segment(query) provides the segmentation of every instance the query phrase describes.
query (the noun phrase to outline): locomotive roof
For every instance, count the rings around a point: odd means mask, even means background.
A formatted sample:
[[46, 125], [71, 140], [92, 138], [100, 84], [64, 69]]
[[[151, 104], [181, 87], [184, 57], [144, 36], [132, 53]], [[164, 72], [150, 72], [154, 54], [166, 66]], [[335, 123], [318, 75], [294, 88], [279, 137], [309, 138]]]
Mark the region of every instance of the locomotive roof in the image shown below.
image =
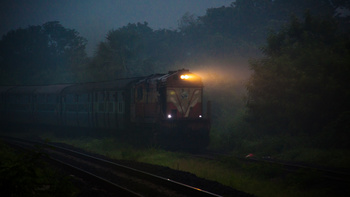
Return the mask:
[[151, 83], [156, 81], [158, 80], [166, 74], [153, 74], [151, 75], [150, 75], [146, 77], [144, 77], [137, 82], [137, 84], [142, 83], [148, 82], [147, 83], [151, 82]]
[[[144, 78], [138, 81], [137, 84], [146, 83], [152, 83], [161, 82], [162, 84], [173, 85], [177, 84], [178, 85], [190, 85], [201, 86], [203, 85], [201, 80], [199, 76], [192, 74], [194, 73], [189, 72], [189, 70], [185, 69], [180, 69], [182, 70], [172, 71], [167, 72], [169, 73], [163, 74], [154, 74]], [[181, 75], [188, 75], [195, 76], [196, 79], [194, 80], [186, 80], [188, 81], [182, 80], [178, 81], [178, 80]]]
[[131, 83], [137, 80], [139, 78], [128, 78], [124, 79], [120, 79], [108, 82], [85, 83], [79, 84], [74, 84], [66, 88], [62, 91], [63, 94], [76, 93], [81, 93], [95, 91], [100, 90], [111, 91], [109, 90], [121, 89], [125, 88]]

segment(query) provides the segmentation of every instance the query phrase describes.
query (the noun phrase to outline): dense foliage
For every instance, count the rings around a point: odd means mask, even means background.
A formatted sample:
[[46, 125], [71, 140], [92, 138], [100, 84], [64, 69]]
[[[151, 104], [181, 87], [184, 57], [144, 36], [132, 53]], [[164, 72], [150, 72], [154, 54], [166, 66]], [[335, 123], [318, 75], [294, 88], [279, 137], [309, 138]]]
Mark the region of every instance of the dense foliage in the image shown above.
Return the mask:
[[[280, 31], [269, 36], [267, 45], [263, 50], [265, 57], [257, 60], [252, 63], [253, 74], [248, 85], [248, 105], [250, 118], [261, 134], [280, 134], [287, 133], [292, 135], [303, 134], [314, 136], [327, 135], [331, 146], [348, 146], [350, 122], [350, 106], [349, 102], [350, 96], [350, 39], [349, 35], [339, 32], [335, 21], [331, 19], [322, 19], [314, 18], [308, 12], [303, 21], [293, 18], [289, 24]], [[338, 140], [332, 141], [335, 137]]]
[[[106, 41], [101, 42], [98, 46], [95, 54], [88, 68], [89, 73], [92, 74], [92, 80], [108, 80], [118, 78], [151, 74], [160, 70], [165, 70], [169, 68], [160, 69], [163, 63], [163, 67], [168, 66], [172, 60], [171, 60], [174, 43], [178, 37], [178, 33], [165, 30], [161, 30], [155, 31], [150, 28], [146, 22], [145, 23], [129, 24], [116, 30], [112, 30], [107, 34]], [[167, 39], [166, 44], [161, 40]], [[163, 56], [169, 56], [166, 58]]]
[[16, 84], [42, 84], [63, 82], [72, 81], [76, 69], [82, 66], [86, 60], [85, 46], [87, 41], [74, 30], [65, 28], [57, 21], [48, 22], [40, 26], [30, 26], [24, 29], [19, 29], [11, 31], [4, 35], [0, 41], [0, 71], [1, 83], [13, 85]]

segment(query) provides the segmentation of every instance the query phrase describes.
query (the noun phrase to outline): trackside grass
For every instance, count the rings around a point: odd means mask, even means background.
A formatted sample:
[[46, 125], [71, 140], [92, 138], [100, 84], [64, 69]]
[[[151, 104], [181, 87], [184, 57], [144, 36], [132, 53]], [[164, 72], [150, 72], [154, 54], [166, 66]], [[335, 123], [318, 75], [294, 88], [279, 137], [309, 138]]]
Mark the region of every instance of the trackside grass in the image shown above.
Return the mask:
[[19, 153], [14, 149], [8, 146], [0, 140], [0, 184], [1, 196], [68, 196], [79, 196], [81, 191], [72, 184], [72, 178], [67, 175], [65, 175], [60, 172], [53, 169], [46, 163], [41, 160], [42, 154], [38, 151], [23, 153]]
[[[285, 173], [280, 167], [276, 166], [258, 164], [243, 162], [232, 157], [223, 157], [216, 161], [190, 157], [185, 153], [172, 152], [163, 150], [158, 147], [154, 147], [136, 148], [128, 144], [120, 142], [112, 138], [105, 138], [101, 139], [91, 138], [58, 138], [51, 134], [40, 134], [41, 138], [53, 142], [59, 142], [69, 144], [87, 151], [107, 156], [114, 159], [128, 160], [164, 166], [177, 170], [189, 172], [194, 174], [199, 177], [218, 182], [222, 184], [244, 192], [249, 193], [262, 197], [292, 197], [296, 196], [301, 197], [310, 197], [347, 196], [343, 189], [334, 184], [330, 186], [318, 181], [320, 177], [312, 172], [300, 172], [298, 175]], [[323, 160], [325, 165], [339, 167], [345, 166], [349, 159], [341, 154], [345, 152], [319, 150], [306, 148], [300, 149], [295, 148], [278, 155], [278, 159], [301, 161], [308, 163], [319, 162]], [[232, 155], [242, 155], [242, 152], [237, 152]], [[336, 158], [332, 161], [329, 161], [332, 157]], [[266, 151], [262, 149], [262, 152]]]
[[318, 181], [318, 177], [313, 174], [308, 172], [304, 173], [300, 176], [286, 174], [277, 166], [265, 165], [242, 162], [230, 157], [220, 159], [216, 161], [190, 157], [185, 153], [170, 152], [154, 147], [142, 148], [144, 149], [134, 148], [129, 145], [118, 142], [112, 138], [100, 139], [91, 139], [87, 138], [75, 139], [65, 139], [51, 138], [52, 141], [66, 143], [86, 150], [92, 152], [108, 156], [114, 159], [118, 159], [129, 160], [164, 166], [178, 170], [192, 173], [199, 177], [219, 182], [224, 185], [229, 186], [238, 190], [253, 194], [257, 196], [279, 197], [283, 196], [288, 197], [298, 196], [303, 197], [316, 196], [320, 197], [325, 196], [342, 196], [341, 192], [337, 192], [338, 187], [328, 187], [324, 185], [320, 185]]

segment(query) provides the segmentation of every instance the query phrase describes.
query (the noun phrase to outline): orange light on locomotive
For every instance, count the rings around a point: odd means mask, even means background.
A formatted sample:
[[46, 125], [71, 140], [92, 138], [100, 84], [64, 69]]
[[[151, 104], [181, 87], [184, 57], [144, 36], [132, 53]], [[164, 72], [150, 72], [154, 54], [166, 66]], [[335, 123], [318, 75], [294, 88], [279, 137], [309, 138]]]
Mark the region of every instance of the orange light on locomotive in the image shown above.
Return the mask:
[[185, 81], [196, 81], [201, 79], [197, 76], [192, 74], [182, 74], [181, 76], [180, 74], [180, 79], [181, 79]]
[[191, 77], [188, 75], [181, 75], [180, 78], [183, 79], [189, 79]]

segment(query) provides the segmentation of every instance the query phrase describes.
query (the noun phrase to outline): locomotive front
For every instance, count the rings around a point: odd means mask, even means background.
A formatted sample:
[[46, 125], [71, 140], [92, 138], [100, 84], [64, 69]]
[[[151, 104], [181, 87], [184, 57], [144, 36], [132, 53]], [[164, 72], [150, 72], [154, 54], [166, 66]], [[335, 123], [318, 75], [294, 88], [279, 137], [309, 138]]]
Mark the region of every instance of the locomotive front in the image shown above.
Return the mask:
[[161, 107], [161, 117], [159, 135], [160, 140], [162, 143], [170, 148], [178, 149], [195, 150], [201, 149], [205, 147], [209, 144], [209, 138], [210, 122], [208, 117], [204, 116], [203, 111], [203, 83], [200, 77], [184, 69], [183, 70], [173, 71], [159, 78], [157, 87], [159, 95], [159, 99], [158, 101]]

